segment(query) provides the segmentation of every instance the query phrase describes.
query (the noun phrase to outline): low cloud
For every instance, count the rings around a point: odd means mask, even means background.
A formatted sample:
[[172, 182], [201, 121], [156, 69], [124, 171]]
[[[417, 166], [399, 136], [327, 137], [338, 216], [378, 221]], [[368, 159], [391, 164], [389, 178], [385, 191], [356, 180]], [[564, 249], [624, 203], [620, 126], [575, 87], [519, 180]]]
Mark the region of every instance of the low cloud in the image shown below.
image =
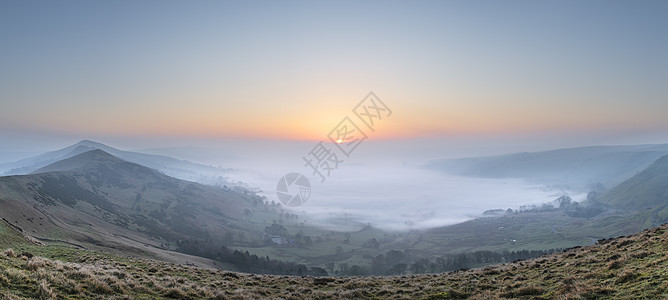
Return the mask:
[[[518, 179], [486, 179], [454, 176], [414, 167], [400, 166], [393, 167], [361, 164], [349, 164], [332, 171], [332, 175], [323, 182], [316, 176], [311, 176], [307, 169], [302, 169], [302, 173], [311, 180], [312, 190], [311, 196], [306, 204], [292, 209], [296, 212], [306, 215], [309, 223], [332, 227], [344, 227], [353, 224], [367, 223], [380, 228], [394, 230], [421, 229], [454, 224], [479, 216], [484, 210], [498, 208], [504, 209], [511, 208], [516, 209], [523, 205], [541, 204], [551, 201], [568, 192], [560, 190], [552, 190], [537, 186], [532, 186]], [[253, 171], [239, 173], [239, 180], [246, 182], [250, 185], [260, 187], [269, 199], [277, 201], [275, 193], [276, 183], [281, 174], [276, 170], [272, 171]]]

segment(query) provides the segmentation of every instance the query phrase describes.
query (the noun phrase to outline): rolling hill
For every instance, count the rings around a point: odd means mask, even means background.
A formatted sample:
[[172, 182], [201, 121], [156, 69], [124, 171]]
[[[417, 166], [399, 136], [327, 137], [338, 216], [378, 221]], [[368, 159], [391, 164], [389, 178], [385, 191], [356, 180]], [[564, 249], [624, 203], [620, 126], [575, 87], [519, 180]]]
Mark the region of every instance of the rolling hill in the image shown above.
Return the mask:
[[[256, 224], [250, 224], [244, 218], [245, 214], [265, 206], [263, 199], [255, 195], [202, 185], [169, 177], [156, 170], [123, 160], [99, 149], [85, 152], [40, 168], [31, 174], [0, 177], [0, 217], [29, 234], [45, 240], [61, 240], [87, 248], [102, 248], [139, 254], [163, 255], [171, 251], [190, 252], [210, 247], [219, 247], [238, 239], [243, 239], [248, 243], [259, 243], [263, 240], [262, 229]], [[275, 216], [273, 210], [266, 210], [269, 219]]]
[[426, 164], [427, 168], [441, 171], [456, 175], [477, 177], [500, 178], [522, 178], [534, 183], [552, 185], [563, 185], [586, 192], [590, 191], [600, 184], [607, 188], [613, 187], [643, 170], [659, 158], [668, 154], [668, 144], [660, 145], [603, 146], [572, 148], [530, 153], [521, 153], [497, 156], [437, 160]]
[[[305, 225], [306, 219], [298, 220], [298, 216], [284, 212], [255, 195], [246, 191], [215, 188], [173, 178], [158, 171], [116, 157], [104, 151], [79, 148], [79, 154], [43, 167], [27, 175], [0, 177], [0, 217], [25, 233], [42, 241], [59, 241], [81, 248], [107, 251], [182, 263], [189, 262], [205, 266], [239, 270], [232, 260], [226, 261], [220, 257], [231, 253], [219, 249], [231, 249], [242, 253], [233, 260], [246, 263], [262, 258], [279, 259], [284, 262], [323, 268], [330, 274], [353, 275], [368, 274], [401, 274], [402, 267], [425, 271], [419, 264], [432, 264], [444, 259], [449, 260], [468, 255], [487, 255], [495, 259], [475, 259], [463, 264], [451, 262], [433, 270], [454, 270], [453, 266], [478, 266], [506, 261], [513, 257], [534, 257], [539, 253], [580, 245], [590, 245], [594, 240], [636, 232], [658, 225], [663, 218], [661, 210], [648, 211], [615, 209], [590, 216], [573, 215], [566, 209], [551, 208], [509, 213], [478, 219], [452, 226], [423, 231], [400, 233], [384, 232], [367, 226], [356, 232], [337, 232]], [[282, 235], [278, 244], [267, 242], [267, 228], [275, 225], [277, 234]], [[659, 176], [664, 163], [660, 160], [645, 171]], [[651, 184], [653, 176], [644, 176], [644, 170], [635, 185]], [[262, 261], [263, 265], [243, 270], [262, 273], [269, 263]], [[390, 260], [398, 251], [404, 253], [401, 260]], [[290, 274], [303, 272], [295, 268]]]
[[185, 160], [181, 160], [166, 156], [119, 150], [101, 143], [87, 140], [83, 140], [73, 145], [64, 148], [14, 162], [0, 164], [0, 172], [4, 172], [4, 175], [25, 175], [58, 161], [69, 158], [90, 150], [99, 149], [124, 160], [135, 163], [158, 170], [170, 176], [186, 180], [202, 182], [202, 179], [206, 177], [217, 177], [225, 174], [230, 170], [216, 167], [193, 163]]

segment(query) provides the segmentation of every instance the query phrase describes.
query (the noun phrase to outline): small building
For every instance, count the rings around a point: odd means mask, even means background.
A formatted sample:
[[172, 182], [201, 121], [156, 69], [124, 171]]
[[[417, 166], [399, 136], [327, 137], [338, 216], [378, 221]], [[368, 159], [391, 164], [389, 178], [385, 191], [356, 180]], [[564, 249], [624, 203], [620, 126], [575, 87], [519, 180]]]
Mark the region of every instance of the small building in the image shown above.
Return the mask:
[[269, 239], [275, 244], [281, 245], [288, 244], [288, 242], [286, 238], [276, 235], [269, 235], [267, 238]]

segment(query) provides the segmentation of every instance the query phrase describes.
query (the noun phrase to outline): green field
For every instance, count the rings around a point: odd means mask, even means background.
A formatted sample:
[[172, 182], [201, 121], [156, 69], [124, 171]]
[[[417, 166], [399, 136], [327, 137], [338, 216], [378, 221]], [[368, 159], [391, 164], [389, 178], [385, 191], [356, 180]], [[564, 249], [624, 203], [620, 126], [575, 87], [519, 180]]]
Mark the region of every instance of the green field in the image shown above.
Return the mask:
[[[635, 212], [609, 211], [593, 218], [577, 218], [567, 215], [564, 211], [555, 209], [546, 211], [534, 211], [507, 213], [497, 216], [479, 218], [459, 224], [430, 230], [418, 230], [399, 232], [390, 232], [362, 225], [360, 230], [349, 232], [341, 232], [322, 229], [297, 222], [287, 221], [282, 222], [291, 237], [297, 235], [310, 237], [310, 243], [297, 242], [284, 245], [275, 245], [270, 243], [262, 247], [236, 246], [235, 249], [248, 252], [259, 256], [324, 268], [331, 272], [341, 265], [357, 265], [369, 268], [375, 256], [386, 254], [389, 250], [400, 250], [410, 257], [409, 264], [422, 258], [432, 260], [444, 255], [485, 251], [499, 252], [508, 251], [567, 249], [571, 247], [590, 245], [601, 239], [630, 234], [645, 229], [653, 227], [652, 219], [656, 212]], [[370, 243], [373, 239], [378, 244]]]

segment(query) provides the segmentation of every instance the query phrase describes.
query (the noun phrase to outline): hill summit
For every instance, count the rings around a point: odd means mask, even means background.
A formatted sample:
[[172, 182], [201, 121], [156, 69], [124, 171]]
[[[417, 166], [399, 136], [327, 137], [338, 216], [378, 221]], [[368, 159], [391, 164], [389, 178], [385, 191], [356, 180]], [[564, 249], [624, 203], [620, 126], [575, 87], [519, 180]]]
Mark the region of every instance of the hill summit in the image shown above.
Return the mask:
[[142, 166], [122, 160], [102, 150], [80, 146], [73, 151], [88, 150], [79, 154], [56, 162], [41, 168], [31, 173], [33, 174], [51, 172], [59, 172], [79, 170], [92, 167], [106, 164], [109, 165], [114, 165], [112, 164], [138, 167], [142, 167]]
[[[244, 212], [248, 213], [264, 205], [263, 198], [254, 194], [203, 185], [170, 177], [156, 170], [121, 159], [103, 150], [93, 149], [45, 166], [30, 174], [0, 177], [0, 217], [33, 236], [46, 240], [56, 239], [86, 247], [92, 246], [143, 255], [147, 252], [156, 252], [148, 255], [161, 255], [169, 251], [198, 254], [205, 249], [221, 249], [225, 244], [234, 241], [234, 237], [241, 237], [247, 242], [261, 243], [263, 238], [260, 228], [244, 218]], [[271, 218], [277, 217], [270, 211], [266, 215]]]
[[98, 149], [125, 161], [142, 165], [159, 171], [170, 176], [184, 180], [206, 182], [207, 184], [220, 183], [215, 179], [231, 170], [218, 167], [208, 166], [166, 156], [121, 150], [98, 142], [87, 140], [83, 140], [77, 143], [61, 149], [44, 153], [43, 154], [13, 162], [5, 163], [0, 163], [0, 173], [6, 176], [17, 175], [21, 175], [51, 171], [60, 169], [46, 169], [44, 168], [54, 163], [59, 162], [89, 151]]

